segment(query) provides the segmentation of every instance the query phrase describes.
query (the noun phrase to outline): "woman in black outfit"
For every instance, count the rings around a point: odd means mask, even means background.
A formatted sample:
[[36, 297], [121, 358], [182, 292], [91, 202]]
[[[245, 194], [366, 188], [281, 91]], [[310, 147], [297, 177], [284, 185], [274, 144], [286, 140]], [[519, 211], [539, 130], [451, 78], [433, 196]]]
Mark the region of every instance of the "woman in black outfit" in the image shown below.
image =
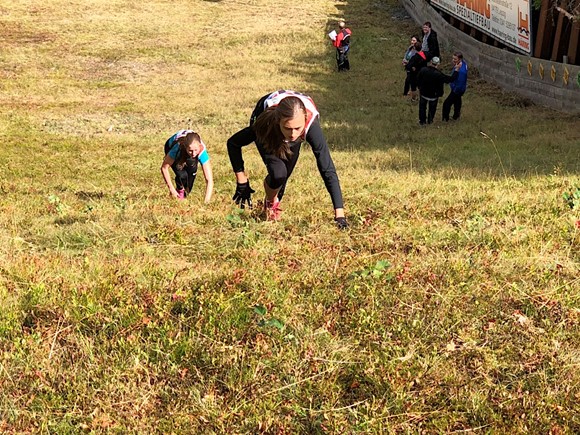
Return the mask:
[[228, 153], [236, 178], [237, 184], [233, 199], [242, 208], [252, 205], [251, 196], [254, 192], [244, 171], [244, 162], [242, 156], [242, 148], [254, 141], [269, 173], [264, 180], [265, 196], [264, 206], [268, 219], [279, 220], [281, 211], [279, 205], [284, 193], [287, 182], [297, 162], [302, 142], [306, 140], [310, 145], [315, 156], [319, 172], [331, 197], [334, 209], [334, 219], [340, 229], [348, 227], [344, 212], [343, 200], [338, 176], [319, 122], [319, 114], [315, 105], [311, 98], [303, 94], [288, 90], [279, 90], [263, 96], [258, 102], [251, 116], [250, 125], [234, 134], [227, 142]]

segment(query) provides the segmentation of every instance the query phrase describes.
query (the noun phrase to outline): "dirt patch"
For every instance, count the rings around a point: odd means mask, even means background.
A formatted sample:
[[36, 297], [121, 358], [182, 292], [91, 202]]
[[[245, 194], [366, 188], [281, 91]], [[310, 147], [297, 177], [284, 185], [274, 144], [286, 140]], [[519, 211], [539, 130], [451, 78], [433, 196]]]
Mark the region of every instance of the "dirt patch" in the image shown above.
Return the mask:
[[0, 22], [0, 41], [5, 44], [19, 45], [34, 44], [38, 44], [55, 41], [56, 37], [52, 33], [39, 31], [32, 29], [28, 29], [20, 23], [4, 22]]
[[533, 101], [528, 98], [512, 93], [504, 93], [500, 98], [496, 100], [497, 104], [504, 107], [512, 107], [525, 108], [530, 107], [535, 105]]
[[487, 96], [495, 100], [497, 105], [504, 107], [510, 107], [525, 108], [535, 106], [534, 102], [529, 98], [519, 95], [516, 93], [503, 91], [499, 86], [481, 79], [475, 70], [473, 76], [470, 71], [469, 81], [468, 84], [471, 89], [477, 90], [477, 93], [481, 95]]

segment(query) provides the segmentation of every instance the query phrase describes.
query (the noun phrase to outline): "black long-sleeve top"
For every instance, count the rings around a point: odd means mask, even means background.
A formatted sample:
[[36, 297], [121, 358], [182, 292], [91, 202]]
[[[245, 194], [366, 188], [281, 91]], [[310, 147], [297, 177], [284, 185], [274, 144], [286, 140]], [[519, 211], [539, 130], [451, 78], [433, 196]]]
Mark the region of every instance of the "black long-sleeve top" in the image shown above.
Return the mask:
[[[331, 197], [332, 202], [335, 209], [344, 207], [341, 189], [337, 173], [324, 135], [320, 125], [318, 117], [312, 123], [307, 131], [305, 139], [311, 147], [316, 160], [319, 172]], [[262, 144], [256, 142], [256, 135], [253, 129], [252, 124], [236, 133], [228, 139], [227, 144], [228, 153], [233, 170], [236, 173], [244, 171], [244, 161], [242, 155], [242, 147], [246, 146], [255, 141], [261, 156], [265, 155], [265, 151]], [[267, 96], [265, 96], [258, 103], [251, 117], [251, 124], [264, 110], [264, 101]]]

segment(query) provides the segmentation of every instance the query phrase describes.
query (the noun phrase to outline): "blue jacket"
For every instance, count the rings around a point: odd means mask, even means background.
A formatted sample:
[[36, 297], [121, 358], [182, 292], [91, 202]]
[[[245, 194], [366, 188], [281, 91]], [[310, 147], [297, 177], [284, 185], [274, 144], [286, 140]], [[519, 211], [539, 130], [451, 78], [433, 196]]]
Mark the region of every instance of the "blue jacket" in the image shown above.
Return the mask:
[[458, 72], [457, 78], [452, 82], [450, 84], [451, 91], [456, 94], [462, 95], [465, 93], [467, 86], [467, 81], [468, 67], [466, 62], [462, 59], [462, 65]]

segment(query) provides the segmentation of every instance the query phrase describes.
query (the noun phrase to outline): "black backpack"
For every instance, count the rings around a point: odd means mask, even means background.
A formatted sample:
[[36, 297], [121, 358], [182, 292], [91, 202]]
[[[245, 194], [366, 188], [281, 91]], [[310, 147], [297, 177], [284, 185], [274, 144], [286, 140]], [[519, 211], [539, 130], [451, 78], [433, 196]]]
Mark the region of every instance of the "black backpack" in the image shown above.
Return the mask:
[[350, 45], [350, 34], [344, 29], [342, 30], [343, 38], [341, 41], [341, 47], [346, 47]]

